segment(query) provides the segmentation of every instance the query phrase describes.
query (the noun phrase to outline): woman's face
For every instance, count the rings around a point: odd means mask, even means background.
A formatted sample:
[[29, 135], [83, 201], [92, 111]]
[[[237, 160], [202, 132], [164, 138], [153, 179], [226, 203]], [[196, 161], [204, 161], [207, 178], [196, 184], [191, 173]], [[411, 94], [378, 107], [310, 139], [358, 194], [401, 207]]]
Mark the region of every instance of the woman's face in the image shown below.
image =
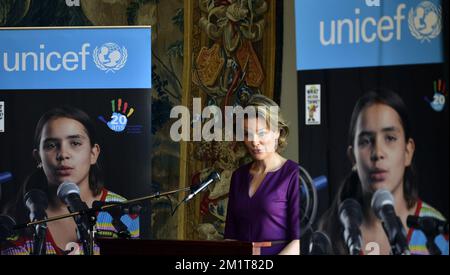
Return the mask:
[[34, 153], [38, 153], [38, 157], [42, 163], [44, 171], [50, 184], [58, 185], [66, 181], [70, 181], [79, 185], [82, 183], [88, 184], [90, 166], [96, 163], [100, 150], [99, 146], [96, 144], [92, 147], [84, 126], [79, 122], [73, 119], [67, 118], [58, 118], [48, 121], [43, 128], [39, 147], [39, 151]]
[[273, 155], [276, 151], [278, 143], [279, 133], [271, 130], [268, 126], [266, 120], [263, 118], [259, 117], [257, 118], [249, 118], [244, 120], [244, 143], [252, 157], [256, 160], [262, 160]]
[[364, 109], [359, 115], [356, 125], [355, 138], [353, 144], [349, 149], [350, 156], [353, 160], [356, 166], [359, 177], [365, 192], [373, 192], [381, 188], [387, 189], [393, 193], [402, 188], [405, 170], [411, 163], [414, 152], [414, 141], [410, 139], [406, 141], [403, 127], [398, 113], [392, 108], [384, 104], [374, 104]]

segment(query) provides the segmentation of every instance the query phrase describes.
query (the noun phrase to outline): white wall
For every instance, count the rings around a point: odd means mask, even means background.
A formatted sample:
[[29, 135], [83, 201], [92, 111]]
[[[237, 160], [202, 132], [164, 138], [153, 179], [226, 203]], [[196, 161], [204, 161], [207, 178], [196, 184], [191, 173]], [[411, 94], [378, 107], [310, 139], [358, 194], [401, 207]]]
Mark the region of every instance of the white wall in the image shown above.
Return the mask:
[[288, 140], [288, 146], [283, 155], [287, 158], [298, 162], [299, 158], [299, 144], [298, 121], [298, 112], [297, 83], [296, 60], [295, 20], [294, 0], [283, 0], [284, 8], [283, 25], [284, 23], [283, 44], [283, 55], [281, 93], [281, 110], [285, 118], [289, 122], [290, 134]]

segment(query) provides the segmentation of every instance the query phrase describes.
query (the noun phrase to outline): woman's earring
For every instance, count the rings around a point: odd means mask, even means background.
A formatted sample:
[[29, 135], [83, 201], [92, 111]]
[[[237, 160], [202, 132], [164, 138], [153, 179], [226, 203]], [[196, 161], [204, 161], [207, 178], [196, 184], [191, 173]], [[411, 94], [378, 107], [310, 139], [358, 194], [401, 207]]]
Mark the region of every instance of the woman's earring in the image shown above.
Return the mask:
[[355, 164], [352, 168], [352, 170], [353, 172], [357, 172], [357, 167]]
[[276, 151], [278, 148], [278, 139], [275, 139], [275, 144], [274, 148], [275, 146], [274, 150]]
[[40, 169], [43, 167], [42, 162], [40, 162], [37, 164], [37, 168]]

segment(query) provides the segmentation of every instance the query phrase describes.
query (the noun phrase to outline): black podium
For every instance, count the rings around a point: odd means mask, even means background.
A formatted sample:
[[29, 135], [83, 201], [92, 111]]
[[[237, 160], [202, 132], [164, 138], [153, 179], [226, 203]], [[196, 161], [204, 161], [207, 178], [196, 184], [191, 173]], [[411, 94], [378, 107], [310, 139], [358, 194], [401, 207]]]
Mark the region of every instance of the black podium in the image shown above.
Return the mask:
[[273, 244], [270, 242], [252, 242], [230, 241], [214, 241], [180, 240], [129, 240], [125, 239], [99, 238], [95, 242], [100, 246], [100, 255], [160, 255], [183, 256], [212, 255], [232, 256], [253, 255], [260, 255], [261, 249], [263, 247], [269, 247]]

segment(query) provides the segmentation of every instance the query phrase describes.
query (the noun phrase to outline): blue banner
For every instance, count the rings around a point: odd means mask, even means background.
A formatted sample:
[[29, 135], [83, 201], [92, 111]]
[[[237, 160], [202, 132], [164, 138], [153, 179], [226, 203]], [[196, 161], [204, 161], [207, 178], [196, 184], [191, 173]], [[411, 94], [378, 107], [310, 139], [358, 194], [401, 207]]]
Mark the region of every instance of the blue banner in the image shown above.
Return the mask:
[[347, 0], [340, 1], [333, 0], [296, 0], [296, 31], [297, 53], [297, 70], [309, 70], [335, 68], [364, 67], [412, 64], [437, 63], [443, 62], [443, 27], [441, 7], [441, 2], [437, 0]]
[[62, 89], [144, 89], [151, 88], [151, 27], [127, 27], [125, 28], [78, 28], [44, 29], [0, 29], [0, 89], [7, 90]]

